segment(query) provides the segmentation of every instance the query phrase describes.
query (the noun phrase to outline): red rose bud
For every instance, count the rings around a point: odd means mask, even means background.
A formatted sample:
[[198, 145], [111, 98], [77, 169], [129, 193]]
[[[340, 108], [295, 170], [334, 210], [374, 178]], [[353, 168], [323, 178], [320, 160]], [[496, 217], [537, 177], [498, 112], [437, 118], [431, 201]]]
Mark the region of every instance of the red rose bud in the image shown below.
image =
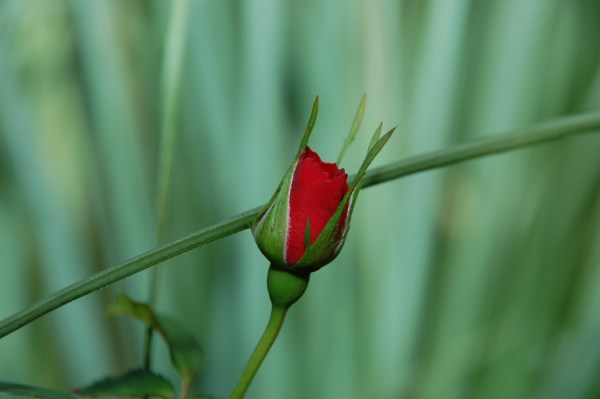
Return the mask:
[[[287, 235], [285, 245], [284, 257], [286, 265], [295, 265], [303, 256], [306, 248], [314, 243], [323, 230], [327, 223], [335, 213], [348, 189], [347, 179], [348, 175], [334, 163], [323, 163], [319, 156], [307, 146], [301, 155], [294, 171], [289, 195]], [[348, 204], [346, 204], [345, 211], [337, 224], [336, 233], [336, 238], [340, 237], [347, 216]]]
[[254, 237], [260, 250], [275, 266], [298, 273], [306, 273], [314, 271], [332, 261], [339, 253], [344, 244], [349, 227], [351, 214], [367, 168], [377, 154], [392, 134], [393, 129], [380, 139], [381, 126], [377, 129], [365, 160], [350, 187], [347, 181], [348, 175], [334, 163], [324, 163], [316, 153], [306, 146], [315, 122], [318, 109], [318, 97], [295, 160], [289, 168], [272, 198], [258, 216], [252, 228]]

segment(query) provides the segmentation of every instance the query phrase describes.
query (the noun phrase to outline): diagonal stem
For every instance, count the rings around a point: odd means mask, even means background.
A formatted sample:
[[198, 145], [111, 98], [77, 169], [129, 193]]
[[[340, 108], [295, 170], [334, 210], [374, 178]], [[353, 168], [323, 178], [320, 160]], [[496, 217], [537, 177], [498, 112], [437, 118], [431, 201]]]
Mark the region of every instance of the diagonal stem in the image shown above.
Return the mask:
[[[225, 221], [200, 230], [180, 239], [144, 253], [120, 264], [102, 271], [68, 286], [44, 298], [0, 322], [0, 339], [47, 313], [72, 301], [178, 255], [249, 228], [262, 207], [257, 207]], [[364, 178], [363, 188], [375, 185], [413, 174], [443, 167], [473, 159], [568, 137], [584, 132], [600, 128], [600, 113], [593, 113], [565, 117], [514, 133], [490, 136], [427, 154], [413, 157], [371, 170]]]

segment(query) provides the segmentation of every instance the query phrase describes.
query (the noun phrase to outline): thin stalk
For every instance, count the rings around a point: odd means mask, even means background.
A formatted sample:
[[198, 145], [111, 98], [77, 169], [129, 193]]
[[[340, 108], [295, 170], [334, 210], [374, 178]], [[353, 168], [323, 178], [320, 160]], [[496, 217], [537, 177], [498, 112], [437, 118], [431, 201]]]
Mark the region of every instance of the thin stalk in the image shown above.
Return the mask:
[[[157, 177], [156, 203], [157, 211], [156, 239], [155, 244], [157, 246], [162, 243], [165, 229], [165, 219], [169, 197], [173, 160], [178, 128], [179, 105], [186, 34], [188, 0], [179, 0], [173, 4], [169, 29], [166, 43], [162, 69], [162, 89], [163, 107], [161, 133], [161, 137], [159, 149], [159, 163]], [[154, 306], [158, 299], [160, 279], [160, 267], [155, 267], [151, 272], [149, 282], [148, 302], [150, 306]], [[144, 342], [144, 369], [149, 369], [151, 364], [152, 352], [153, 328], [147, 327]]]
[[189, 399], [190, 387], [190, 381], [187, 379], [181, 379], [181, 399]]
[[241, 399], [244, 395], [257, 372], [273, 344], [279, 333], [283, 324], [288, 307], [273, 305], [272, 308], [270, 318], [264, 332], [248, 362], [238, 382], [228, 398], [230, 399]]
[[339, 166], [346, 152], [350, 145], [354, 140], [360, 127], [364, 114], [366, 106], [366, 93], [361, 98], [361, 100], [358, 107], [352, 124], [348, 134], [345, 139], [341, 151], [335, 163]]
[[[228, 220], [200, 230], [185, 237], [152, 250], [72, 284], [44, 298], [0, 322], [0, 338], [5, 336], [49, 312], [72, 301], [178, 255], [249, 228], [262, 207], [257, 207], [234, 217]], [[600, 128], [600, 112], [566, 117], [514, 133], [494, 135], [427, 154], [406, 159], [369, 171], [364, 179], [363, 188], [375, 185], [413, 174], [442, 167], [493, 154], [560, 139], [584, 132]]]

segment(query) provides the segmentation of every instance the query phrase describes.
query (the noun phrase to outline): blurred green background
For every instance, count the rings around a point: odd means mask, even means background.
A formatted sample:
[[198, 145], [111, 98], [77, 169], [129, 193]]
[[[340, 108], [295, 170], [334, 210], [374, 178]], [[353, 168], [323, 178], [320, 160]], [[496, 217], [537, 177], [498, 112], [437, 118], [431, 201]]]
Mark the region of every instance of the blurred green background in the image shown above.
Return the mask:
[[[600, 396], [600, 134], [586, 136], [471, 162], [394, 181], [362, 191], [347, 245], [336, 262], [314, 275], [306, 296], [292, 309], [280, 337], [248, 392], [247, 398], [591, 398]], [[341, 166], [355, 172], [377, 123], [399, 127], [375, 166], [475, 138], [507, 131], [563, 115], [600, 109], [600, 4], [597, 0], [257, 1], [191, 0], [183, 70], [179, 130], [165, 238], [170, 241], [267, 201], [295, 152], [315, 95], [320, 94], [322, 109], [310, 144], [327, 160], [335, 160], [363, 92], [369, 96], [361, 134]], [[155, 236], [155, 187], [161, 116], [161, 71], [171, 7], [170, 1], [2, 0], [0, 10], [0, 319], [65, 286], [153, 247]], [[223, 397], [232, 389], [268, 319], [269, 305], [265, 284], [267, 265], [247, 231], [168, 261], [162, 268], [158, 309], [181, 319], [201, 341], [206, 351], [205, 370], [195, 389]], [[143, 328], [134, 321], [104, 318], [102, 309], [121, 290], [140, 300], [147, 299], [148, 271], [71, 303], [0, 340], [0, 379], [67, 390], [142, 365]], [[174, 378], [163, 342], [156, 341], [155, 369]]]

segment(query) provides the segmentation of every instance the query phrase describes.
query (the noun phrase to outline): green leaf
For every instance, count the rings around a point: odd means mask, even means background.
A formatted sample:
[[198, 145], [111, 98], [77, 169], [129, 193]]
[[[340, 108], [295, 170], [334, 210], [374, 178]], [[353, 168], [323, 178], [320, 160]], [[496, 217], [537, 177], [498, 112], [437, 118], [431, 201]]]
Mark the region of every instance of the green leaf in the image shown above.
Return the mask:
[[66, 393], [43, 388], [19, 384], [4, 382], [0, 382], [0, 392], [13, 396], [33, 398], [52, 399], [76, 399], [76, 396]]
[[172, 364], [177, 370], [183, 380], [189, 382], [198, 375], [201, 369], [203, 357], [203, 351], [193, 335], [189, 333], [181, 323], [173, 318], [155, 313], [148, 305], [134, 301], [124, 294], [120, 294], [107, 309], [107, 314], [111, 316], [123, 315], [132, 317], [141, 321], [148, 326], [156, 330], [164, 339], [168, 347]]
[[286, 220], [288, 211], [289, 201], [288, 195], [292, 182], [292, 177], [295, 171], [298, 161], [299, 154], [289, 168], [279, 185], [275, 193], [269, 202], [260, 213], [253, 224], [252, 231], [256, 242], [263, 253], [273, 261], [278, 258], [282, 264], [284, 262], [285, 244], [285, 238], [288, 227], [286, 223], [281, 223], [282, 220]]
[[152, 309], [146, 304], [136, 302], [129, 298], [126, 294], [122, 293], [116, 297], [114, 301], [109, 304], [106, 310], [106, 315], [111, 316], [119, 316], [124, 315], [132, 317], [141, 321], [148, 326], [158, 330], [159, 327]]
[[347, 150], [350, 145], [354, 140], [362, 122], [366, 106], [366, 93], [362, 97], [358, 107], [352, 124], [349, 132], [343, 144], [343, 146], [337, 159], [336, 164], [340, 164]]
[[167, 399], [175, 399], [176, 395], [172, 383], [164, 378], [147, 370], [134, 370], [120, 376], [107, 378], [94, 383], [88, 386], [74, 390], [76, 394], [89, 397], [137, 397], [146, 396], [159, 397]]
[[190, 381], [200, 373], [202, 366], [203, 356], [203, 352], [195, 337], [190, 334], [186, 331], [185, 327], [181, 325], [179, 321], [169, 316], [164, 316], [157, 317], [161, 328], [158, 330], [168, 344], [173, 366], [177, 369], [184, 380]]

